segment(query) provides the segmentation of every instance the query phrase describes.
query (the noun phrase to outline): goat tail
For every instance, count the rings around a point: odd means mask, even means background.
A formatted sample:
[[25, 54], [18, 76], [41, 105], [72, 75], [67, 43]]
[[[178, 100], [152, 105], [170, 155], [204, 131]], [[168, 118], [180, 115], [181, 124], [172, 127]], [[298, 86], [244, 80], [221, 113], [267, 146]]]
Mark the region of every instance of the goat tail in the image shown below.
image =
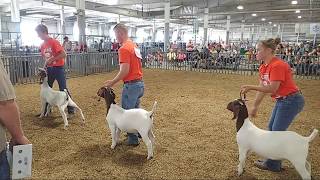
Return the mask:
[[316, 129], [315, 128], [309, 137], [306, 138], [308, 138], [308, 142], [311, 142], [318, 134], [318, 130]]
[[148, 114], [151, 119], [156, 109], [157, 103], [157, 101], [155, 101], [153, 105], [153, 107], [152, 109]]
[[64, 93], [65, 92], [67, 97], [66, 100], [67, 101], [69, 101], [70, 96], [68, 90], [66, 89], [64, 89]]

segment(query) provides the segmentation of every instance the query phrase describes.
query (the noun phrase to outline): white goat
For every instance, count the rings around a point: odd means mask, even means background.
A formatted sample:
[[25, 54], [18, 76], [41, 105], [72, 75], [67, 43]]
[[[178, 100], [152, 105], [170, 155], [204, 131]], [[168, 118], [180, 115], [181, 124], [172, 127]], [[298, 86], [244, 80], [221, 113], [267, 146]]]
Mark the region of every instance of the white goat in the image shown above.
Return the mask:
[[[41, 68], [39, 68], [40, 74], [39, 72], [40, 78], [41, 88], [40, 92], [41, 104], [41, 113], [39, 117], [41, 118], [45, 116], [48, 116], [48, 114], [50, 110], [50, 106], [57, 106], [63, 118], [64, 122], [64, 129], [66, 129], [68, 125], [67, 114], [66, 116], [65, 110], [67, 106], [71, 106], [77, 108], [80, 112], [82, 118], [82, 122], [85, 123], [85, 119], [81, 109], [77, 106], [77, 105], [71, 98], [66, 89], [65, 88], [64, 92], [60, 91], [56, 91], [51, 88], [48, 84], [48, 82], [47, 75], [45, 70]], [[46, 106], [47, 102], [48, 104], [47, 109]]]
[[309, 144], [318, 134], [318, 130], [314, 129], [312, 133], [309, 137], [304, 137], [294, 132], [290, 131], [269, 131], [263, 130], [257, 127], [249, 120], [248, 116], [248, 112], [244, 101], [240, 99], [228, 103], [227, 109], [234, 113], [233, 119], [237, 119], [236, 125], [237, 129], [237, 142], [239, 150], [239, 156], [238, 175], [240, 176], [243, 172], [245, 164], [245, 160], [249, 152], [254, 152], [260, 156], [266, 158], [274, 160], [283, 160], [285, 159], [290, 161], [303, 179], [311, 179], [311, 165], [307, 160]]
[[120, 131], [124, 131], [128, 133], [138, 133], [141, 135], [142, 139], [146, 145], [148, 150], [148, 154], [147, 158], [148, 160], [153, 158], [153, 152], [155, 141], [155, 137], [152, 130], [153, 124], [153, 114], [156, 108], [157, 102], [154, 103], [152, 111], [147, 111], [143, 109], [139, 108], [140, 109], [134, 109], [126, 110], [116, 104], [114, 100], [115, 99], [115, 95], [112, 89], [103, 87], [99, 90], [97, 94], [105, 99], [107, 107], [107, 115], [106, 120], [111, 132], [112, 138], [112, 143], [111, 148], [114, 149], [120, 139]]

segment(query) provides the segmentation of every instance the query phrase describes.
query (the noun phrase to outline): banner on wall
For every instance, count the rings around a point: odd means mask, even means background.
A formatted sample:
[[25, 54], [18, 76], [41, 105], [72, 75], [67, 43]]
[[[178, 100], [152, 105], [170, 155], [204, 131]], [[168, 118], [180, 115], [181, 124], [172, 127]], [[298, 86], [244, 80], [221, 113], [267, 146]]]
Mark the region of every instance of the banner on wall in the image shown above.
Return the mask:
[[320, 23], [311, 23], [310, 26], [310, 34], [320, 34]]

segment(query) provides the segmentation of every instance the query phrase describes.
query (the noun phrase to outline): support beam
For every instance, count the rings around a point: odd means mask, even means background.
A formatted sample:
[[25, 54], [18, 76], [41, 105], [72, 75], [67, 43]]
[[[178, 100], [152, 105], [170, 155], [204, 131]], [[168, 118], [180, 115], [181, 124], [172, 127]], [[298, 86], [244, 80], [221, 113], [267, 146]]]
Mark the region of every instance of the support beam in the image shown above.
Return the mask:
[[152, 33], [152, 41], [155, 42], [156, 38], [156, 27], [155, 18], [153, 22]]
[[[0, 13], [0, 32], [2, 32], [2, 16]], [[0, 44], [3, 44], [2, 33], [0, 33], [0, 40], [1, 40]], [[0, 50], [0, 54], [1, 56], [1, 52]]]
[[204, 37], [203, 44], [204, 45], [206, 45], [208, 41], [208, 15], [209, 9], [207, 8], [205, 8], [204, 21], [204, 32], [203, 39]]
[[[124, 8], [112, 7], [105, 4], [87, 1], [85, 1], [85, 6], [87, 10], [91, 10], [103, 12], [118, 14], [131, 17], [137, 17], [141, 18], [143, 15], [143, 17], [147, 17], [150, 16], [150, 13], [133, 10]], [[43, 2], [47, 2], [55, 4], [68, 6], [72, 7], [76, 7], [76, 2], [79, 0], [73, 1], [63, 1], [43, 0]]]
[[229, 44], [229, 40], [230, 36], [229, 38], [230, 34], [230, 21], [231, 17], [229, 14], [227, 17], [226, 32], [226, 44]]
[[245, 20], [242, 20], [241, 29], [241, 41], [245, 40], [244, 39], [244, 24]]
[[164, 5], [165, 13], [164, 12], [165, 16], [165, 25], [164, 40], [164, 50], [167, 51], [169, 47], [170, 43], [169, 40], [169, 36], [170, 20], [170, 0], [167, 0]]
[[76, 0], [77, 16], [77, 22], [79, 30], [79, 44], [86, 44], [85, 30], [86, 26], [85, 21], [85, 0]]
[[60, 31], [62, 34], [66, 34], [65, 21], [64, 7], [62, 4], [60, 12]]
[[11, 0], [10, 9], [11, 7], [11, 21], [14, 22], [20, 22], [20, 13], [19, 4], [19, 0]]

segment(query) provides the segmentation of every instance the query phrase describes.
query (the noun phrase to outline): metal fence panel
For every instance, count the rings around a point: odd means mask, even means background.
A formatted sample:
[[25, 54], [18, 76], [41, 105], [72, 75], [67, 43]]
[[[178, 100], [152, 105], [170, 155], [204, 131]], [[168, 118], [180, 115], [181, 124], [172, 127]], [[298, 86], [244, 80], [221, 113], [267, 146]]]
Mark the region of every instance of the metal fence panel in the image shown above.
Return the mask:
[[[71, 77], [84, 76], [97, 73], [109, 72], [118, 68], [118, 57], [116, 52], [96, 52], [94, 53], [75, 53], [67, 54], [65, 65], [65, 72], [67, 77]], [[39, 67], [44, 67], [44, 62], [43, 58], [39, 55], [30, 55], [28, 56], [0, 56], [0, 60], [2, 60], [5, 68], [13, 84], [20, 84], [33, 83], [38, 82], [39, 79], [37, 75]]]
[[[197, 52], [184, 52], [180, 55], [173, 52], [164, 53], [162, 52], [157, 52], [147, 53], [142, 61], [145, 68], [179, 71], [191, 71], [209, 73], [231, 74], [248, 75], [257, 75], [260, 64], [253, 56], [225, 53], [208, 53], [196, 51]], [[66, 56], [65, 70], [67, 77], [74, 77], [113, 71], [119, 67], [118, 55], [117, 52], [88, 52], [84, 53], [71, 53]], [[43, 67], [44, 61], [40, 55], [30, 55], [26, 56], [2, 56], [0, 57], [8, 74], [13, 84], [33, 83], [38, 82], [37, 72], [39, 67]], [[294, 77], [298, 79], [320, 79], [320, 56], [293, 56], [277, 55], [289, 64], [293, 71]]]
[[[185, 52], [181, 53], [171, 52], [164, 53], [152, 52], [147, 53], [145, 57], [145, 68], [160, 69], [179, 71], [189, 71], [204, 72], [213, 73], [228, 74], [251, 75], [257, 75], [260, 65], [260, 61], [256, 60], [254, 56], [247, 55], [243, 55], [228, 53], [208, 53], [196, 51], [194, 52]], [[296, 56], [276, 55], [278, 56], [289, 64], [292, 69], [294, 77], [298, 79], [320, 79], [320, 56]]]

